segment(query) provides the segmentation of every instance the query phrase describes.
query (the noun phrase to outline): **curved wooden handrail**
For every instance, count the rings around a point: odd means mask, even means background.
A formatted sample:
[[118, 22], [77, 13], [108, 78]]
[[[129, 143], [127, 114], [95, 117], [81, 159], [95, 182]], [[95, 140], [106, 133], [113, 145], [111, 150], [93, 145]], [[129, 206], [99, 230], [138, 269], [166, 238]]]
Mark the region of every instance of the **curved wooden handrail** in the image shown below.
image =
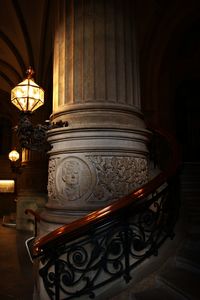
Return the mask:
[[162, 172], [150, 181], [139, 188], [135, 190], [128, 195], [101, 209], [95, 211], [69, 224], [64, 225], [51, 232], [45, 236], [37, 239], [33, 245], [33, 256], [37, 256], [42, 255], [45, 250], [51, 249], [57, 245], [67, 242], [71, 241], [76, 238], [81, 236], [86, 230], [92, 226], [96, 226], [96, 224], [103, 222], [106, 218], [110, 218], [134, 205], [143, 204], [146, 197], [154, 191], [165, 182], [170, 179], [174, 175], [181, 163], [180, 158], [180, 154], [178, 146], [174, 138], [166, 132], [162, 131], [164, 130], [152, 129], [155, 133], [160, 135], [166, 139], [169, 145], [171, 145], [172, 153], [171, 160], [166, 170]]

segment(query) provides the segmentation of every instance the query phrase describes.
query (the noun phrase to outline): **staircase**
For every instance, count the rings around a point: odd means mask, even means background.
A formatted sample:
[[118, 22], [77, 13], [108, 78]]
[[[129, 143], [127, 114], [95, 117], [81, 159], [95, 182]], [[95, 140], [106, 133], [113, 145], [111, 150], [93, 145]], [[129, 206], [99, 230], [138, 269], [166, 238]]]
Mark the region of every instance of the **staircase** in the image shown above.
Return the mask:
[[[188, 162], [189, 163], [184, 163], [180, 177], [181, 191], [181, 210], [180, 215], [181, 225], [181, 229], [185, 235], [174, 256], [168, 258], [165, 264], [154, 274], [153, 274], [146, 279], [135, 288], [129, 290], [129, 292], [124, 299], [135, 300], [182, 300], [186, 299], [193, 300], [200, 300], [200, 163]], [[123, 300], [123, 295], [117, 297]]]
[[[152, 147], [157, 150], [154, 163], [159, 167], [160, 171], [148, 182], [141, 187], [134, 190], [128, 195], [103, 208], [93, 212], [69, 224], [65, 224], [46, 235], [34, 239], [30, 246], [30, 254], [38, 269], [38, 283], [34, 299], [88, 299], [96, 297], [97, 300], [125, 300], [144, 299], [146, 293], [149, 300], [149, 293], [156, 300], [155, 295], [160, 299], [162, 292], [171, 294], [171, 290], [166, 283], [167, 279], [162, 275], [164, 267], [158, 272], [159, 268], [164, 265], [168, 258], [176, 256], [179, 242], [183, 240], [183, 234], [185, 227], [180, 229], [180, 222], [177, 223], [177, 209], [180, 205], [177, 184], [177, 174], [180, 164], [180, 158], [177, 143], [171, 135], [161, 129], [153, 129]], [[45, 220], [35, 212], [31, 210], [25, 211], [34, 215], [36, 226]], [[176, 262], [171, 258], [164, 274], [167, 278], [169, 265], [173, 269]], [[172, 240], [176, 223], [176, 238]], [[180, 219], [186, 219], [185, 214]], [[188, 211], [187, 207], [182, 210]]]

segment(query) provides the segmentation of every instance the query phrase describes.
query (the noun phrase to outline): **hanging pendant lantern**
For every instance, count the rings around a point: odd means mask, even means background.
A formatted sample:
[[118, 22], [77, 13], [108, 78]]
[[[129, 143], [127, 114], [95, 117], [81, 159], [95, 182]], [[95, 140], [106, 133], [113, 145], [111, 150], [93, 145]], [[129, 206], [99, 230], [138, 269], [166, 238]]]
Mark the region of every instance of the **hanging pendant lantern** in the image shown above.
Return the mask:
[[44, 104], [44, 91], [40, 86], [36, 84], [33, 78], [34, 71], [30, 66], [25, 74], [27, 75], [26, 79], [13, 88], [11, 92], [11, 102], [20, 110], [27, 113], [28, 112], [32, 112]]

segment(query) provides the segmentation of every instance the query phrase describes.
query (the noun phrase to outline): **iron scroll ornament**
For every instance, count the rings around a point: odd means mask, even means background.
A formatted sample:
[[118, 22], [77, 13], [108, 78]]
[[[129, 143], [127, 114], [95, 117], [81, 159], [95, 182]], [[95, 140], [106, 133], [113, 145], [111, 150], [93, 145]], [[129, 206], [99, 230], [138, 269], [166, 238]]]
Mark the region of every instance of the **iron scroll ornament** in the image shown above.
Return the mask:
[[129, 210], [122, 215], [117, 215], [113, 218], [106, 221], [96, 228], [90, 228], [84, 236], [70, 243], [64, 243], [51, 251], [43, 253], [41, 260], [41, 268], [39, 273], [43, 280], [44, 286], [50, 299], [54, 300], [75, 299], [85, 295], [92, 299], [98, 294], [98, 290], [107, 284], [114, 281], [118, 278], [123, 278], [127, 284], [130, 281], [133, 269], [151, 255], [157, 255], [159, 246], [169, 237], [173, 238], [174, 235], [173, 228], [177, 218], [177, 210], [173, 207], [171, 198], [172, 196], [170, 188], [167, 184], [162, 190], [151, 195], [143, 205], [139, 209], [131, 211]]
[[21, 112], [20, 116], [19, 125], [15, 126], [14, 129], [16, 131], [21, 147], [24, 148], [31, 150], [38, 151], [47, 151], [51, 149], [50, 145], [47, 141], [47, 131], [51, 129], [62, 127], [66, 127], [68, 126], [68, 122], [59, 121], [55, 123], [50, 123], [48, 119], [43, 125], [41, 124], [33, 125], [31, 121], [30, 120], [31, 112]]

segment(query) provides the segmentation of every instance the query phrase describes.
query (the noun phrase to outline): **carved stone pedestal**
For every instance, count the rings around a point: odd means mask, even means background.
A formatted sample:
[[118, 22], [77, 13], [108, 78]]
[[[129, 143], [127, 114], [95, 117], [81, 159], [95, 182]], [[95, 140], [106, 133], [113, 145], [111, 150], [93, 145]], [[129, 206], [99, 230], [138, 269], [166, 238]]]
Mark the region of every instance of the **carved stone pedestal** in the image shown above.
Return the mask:
[[[60, 224], [69, 223], [81, 217], [90, 212], [107, 205], [126, 195], [148, 181], [148, 154], [147, 145], [149, 133], [145, 128], [141, 113], [132, 107], [120, 105], [100, 107], [93, 105], [78, 106], [74, 112], [66, 111], [64, 116], [64, 120], [69, 122], [69, 126], [61, 128], [53, 129], [48, 132], [48, 139], [53, 148], [49, 153], [48, 201], [45, 212], [41, 215], [46, 221], [53, 224], [43, 225], [40, 233], [47, 233], [50, 227], [55, 228]], [[81, 117], [77, 121], [78, 111]]]

